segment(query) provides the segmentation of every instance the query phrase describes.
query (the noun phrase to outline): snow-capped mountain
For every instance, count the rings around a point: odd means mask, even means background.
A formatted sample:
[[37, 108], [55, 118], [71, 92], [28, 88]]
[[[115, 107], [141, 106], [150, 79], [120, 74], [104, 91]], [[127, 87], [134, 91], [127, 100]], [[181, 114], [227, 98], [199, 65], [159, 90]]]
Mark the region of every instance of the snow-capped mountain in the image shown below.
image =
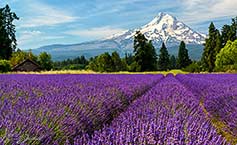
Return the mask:
[[110, 37], [106, 38], [107, 39], [113, 40], [123, 46], [122, 48], [127, 49], [131, 48], [129, 42], [133, 41], [134, 36], [137, 30], [138, 31], [139, 31], [145, 35], [145, 36], [148, 40], [152, 40], [153, 44], [157, 47], [160, 47], [163, 41], [167, 46], [171, 47], [179, 45], [180, 41], [184, 41], [187, 44], [203, 44], [205, 39], [206, 35], [197, 32], [193, 30], [188, 26], [182, 22], [177, 20], [174, 16], [164, 13], [159, 13], [152, 21], [145, 25], [140, 28], [132, 30], [129, 30], [119, 34], [116, 34]]
[[152, 40], [154, 46], [158, 51], [163, 41], [166, 45], [170, 53], [177, 55], [178, 46], [182, 40], [187, 44], [191, 58], [198, 59], [201, 55], [203, 45], [206, 35], [197, 32], [193, 30], [188, 26], [173, 16], [165, 13], [159, 13], [152, 21], [145, 25], [139, 28], [125, 31], [121, 33], [112, 35], [112, 36], [100, 40], [82, 43], [78, 44], [66, 45], [55, 45], [45, 46], [32, 51], [37, 54], [43, 51], [50, 52], [54, 60], [60, 60], [68, 58], [71, 58], [83, 55], [87, 57], [92, 57], [100, 54], [104, 52], [109, 52], [116, 51], [120, 53], [120, 55], [124, 55], [125, 52], [133, 52], [133, 40], [137, 30], [143, 33], [148, 40]]

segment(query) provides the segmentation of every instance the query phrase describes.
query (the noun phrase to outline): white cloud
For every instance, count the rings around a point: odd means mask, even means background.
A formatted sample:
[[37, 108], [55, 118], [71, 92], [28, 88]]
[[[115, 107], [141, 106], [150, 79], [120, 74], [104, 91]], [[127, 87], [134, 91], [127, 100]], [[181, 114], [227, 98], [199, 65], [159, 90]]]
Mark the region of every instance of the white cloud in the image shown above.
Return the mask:
[[[49, 35], [43, 32], [36, 30], [32, 30], [34, 31], [24, 31], [20, 33], [18, 37], [17, 42], [21, 48], [21, 46], [24, 46], [28, 44], [32, 44], [30, 43], [37, 45], [36, 42], [38, 41], [42, 41], [53, 40], [64, 39], [65, 37], [63, 36]], [[26, 48], [22, 47], [25, 49], [28, 49]]]
[[22, 33], [21, 31], [19, 38], [18, 39], [18, 43], [21, 44], [21, 45], [26, 43], [33, 38], [34, 38], [34, 39], [38, 37], [43, 33], [40, 31], [23, 31]]
[[[26, 44], [33, 42], [36, 38], [38, 41], [39, 36], [40, 38], [43, 33], [40, 31], [24, 31], [18, 34], [20, 35], [18, 37], [17, 35], [17, 39], [18, 47], [22, 48], [20, 47], [26, 45], [28, 45]], [[30, 48], [26, 48], [24, 49], [28, 49]]]
[[109, 26], [104, 26], [106, 27], [100, 27], [94, 28], [83, 30], [72, 30], [65, 32], [65, 34], [74, 35], [78, 36], [89, 37], [97, 39], [104, 38], [112, 35], [118, 33], [125, 31], [125, 29], [117, 28], [113, 28]]
[[236, 10], [237, 1], [235, 0], [178, 0], [183, 4], [184, 8], [183, 17], [185, 21], [192, 23], [194, 23], [206, 21], [210, 21], [215, 19], [219, 19], [225, 17], [232, 17], [237, 15], [237, 8]]
[[213, 4], [212, 11], [213, 13], [214, 11], [216, 15], [222, 16], [235, 15], [235, 16], [237, 15], [237, 11], [236, 7], [237, 5], [237, 1], [235, 0], [223, 0], [221, 1], [220, 1], [214, 5]]
[[62, 36], [43, 36], [42, 39], [45, 40], [51, 40], [60, 39], [64, 39], [66, 37]]
[[69, 13], [62, 10], [60, 10], [49, 5], [37, 2], [29, 2], [26, 9], [30, 9], [28, 10], [28, 14], [27, 16], [20, 19], [20, 27], [24, 27], [23, 28], [27, 27], [31, 27], [48, 26], [53, 26], [59, 24], [67, 23], [76, 21], [79, 18], [70, 14]]

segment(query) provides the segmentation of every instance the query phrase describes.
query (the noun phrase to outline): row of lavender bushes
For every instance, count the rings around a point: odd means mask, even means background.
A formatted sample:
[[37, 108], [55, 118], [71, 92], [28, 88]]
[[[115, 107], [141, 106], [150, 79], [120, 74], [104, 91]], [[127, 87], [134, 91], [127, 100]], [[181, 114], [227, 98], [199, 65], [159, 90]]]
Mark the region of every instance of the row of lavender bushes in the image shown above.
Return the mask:
[[114, 120], [111, 125], [104, 127], [101, 131], [96, 131], [91, 140], [87, 135], [81, 137], [75, 137], [74, 144], [80, 145], [84, 144], [97, 145], [104, 145], [102, 144], [110, 145], [117, 144], [115, 145], [135, 144], [144, 145], [148, 144], [171, 145], [175, 144], [180, 145], [186, 144], [190, 145], [203, 144], [207, 145], [208, 144], [217, 145], [224, 144], [228, 144], [225, 138], [218, 134], [210, 121], [206, 118], [204, 113], [199, 105], [199, 99], [195, 96], [172, 75], [169, 75], [141, 97], [133, 102], [127, 110]]
[[197, 96], [198, 96], [200, 101], [200, 105], [203, 105], [203, 109], [206, 113], [214, 126], [215, 126], [219, 133], [223, 135], [229, 142], [233, 144], [237, 144], [237, 74], [190, 74], [188, 75], [178, 75], [177, 78], [188, 88]]
[[164, 78], [163, 75], [39, 75], [2, 75], [0, 85], [0, 142], [4, 144], [67, 144], [65, 145], [74, 144], [76, 145], [87, 144], [95, 145], [100, 144], [161, 144], [211, 144], [215, 145], [224, 144], [235, 144], [236, 132], [236, 113], [237, 79], [236, 75], [216, 75], [212, 74], [206, 75], [189, 74], [187, 75], [169, 75]]
[[142, 94], [161, 79], [164, 75], [1, 75], [0, 88], [0, 144], [53, 144], [53, 142], [64, 144], [66, 140], [72, 143], [75, 136], [80, 136], [84, 134], [92, 135], [94, 131], [100, 129], [104, 124], [108, 123], [122, 111], [137, 97]]

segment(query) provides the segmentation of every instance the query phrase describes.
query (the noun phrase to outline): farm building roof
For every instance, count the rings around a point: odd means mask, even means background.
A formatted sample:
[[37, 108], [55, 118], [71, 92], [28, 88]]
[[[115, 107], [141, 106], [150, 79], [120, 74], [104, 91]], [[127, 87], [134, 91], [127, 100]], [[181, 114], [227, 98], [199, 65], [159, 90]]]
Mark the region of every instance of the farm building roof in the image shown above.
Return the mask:
[[25, 59], [24, 61], [19, 64], [18, 64], [12, 68], [12, 71], [27, 71], [25, 72], [34, 71], [40, 71], [41, 69], [41, 67], [34, 61], [30, 59]]

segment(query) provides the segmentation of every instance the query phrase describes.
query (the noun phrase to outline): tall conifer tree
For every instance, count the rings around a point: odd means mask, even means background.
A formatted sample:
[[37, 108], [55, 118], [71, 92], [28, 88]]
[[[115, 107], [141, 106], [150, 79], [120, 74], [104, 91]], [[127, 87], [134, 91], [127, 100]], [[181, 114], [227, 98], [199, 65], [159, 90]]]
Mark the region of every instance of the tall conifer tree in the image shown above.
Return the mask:
[[11, 56], [13, 51], [15, 51], [17, 43], [16, 44], [15, 30], [15, 26], [13, 23], [14, 20], [18, 20], [19, 19], [14, 12], [11, 12], [11, 10], [9, 6], [7, 4], [4, 8], [0, 8], [0, 59], [10, 59]]
[[141, 69], [136, 71], [152, 71], [156, 70], [157, 59], [157, 55], [154, 46], [153, 47], [152, 42], [147, 40], [143, 34], [138, 31], [135, 36], [134, 41], [134, 59], [137, 65], [138, 65], [137, 68]]
[[175, 56], [173, 54], [170, 58], [170, 69], [176, 69], [177, 67], [177, 60]]
[[190, 58], [189, 59], [188, 50], [187, 51], [186, 46], [184, 42], [185, 41], [181, 41], [179, 48], [178, 54], [177, 65], [177, 66], [179, 69], [184, 68], [191, 64], [192, 62]]
[[202, 61], [204, 68], [210, 72], [212, 72], [214, 69], [215, 65], [216, 55], [220, 49], [221, 48], [218, 48], [222, 46], [218, 46], [222, 43], [220, 41], [219, 43], [220, 37], [219, 32], [215, 27], [213, 23], [214, 22], [212, 22], [209, 27], [209, 35], [205, 42], [204, 52], [203, 53], [202, 57]]
[[170, 65], [169, 58], [169, 54], [167, 49], [164, 43], [163, 41], [162, 46], [160, 50], [160, 53], [158, 59], [158, 69], [162, 71], [167, 71], [169, 68], [169, 63]]

